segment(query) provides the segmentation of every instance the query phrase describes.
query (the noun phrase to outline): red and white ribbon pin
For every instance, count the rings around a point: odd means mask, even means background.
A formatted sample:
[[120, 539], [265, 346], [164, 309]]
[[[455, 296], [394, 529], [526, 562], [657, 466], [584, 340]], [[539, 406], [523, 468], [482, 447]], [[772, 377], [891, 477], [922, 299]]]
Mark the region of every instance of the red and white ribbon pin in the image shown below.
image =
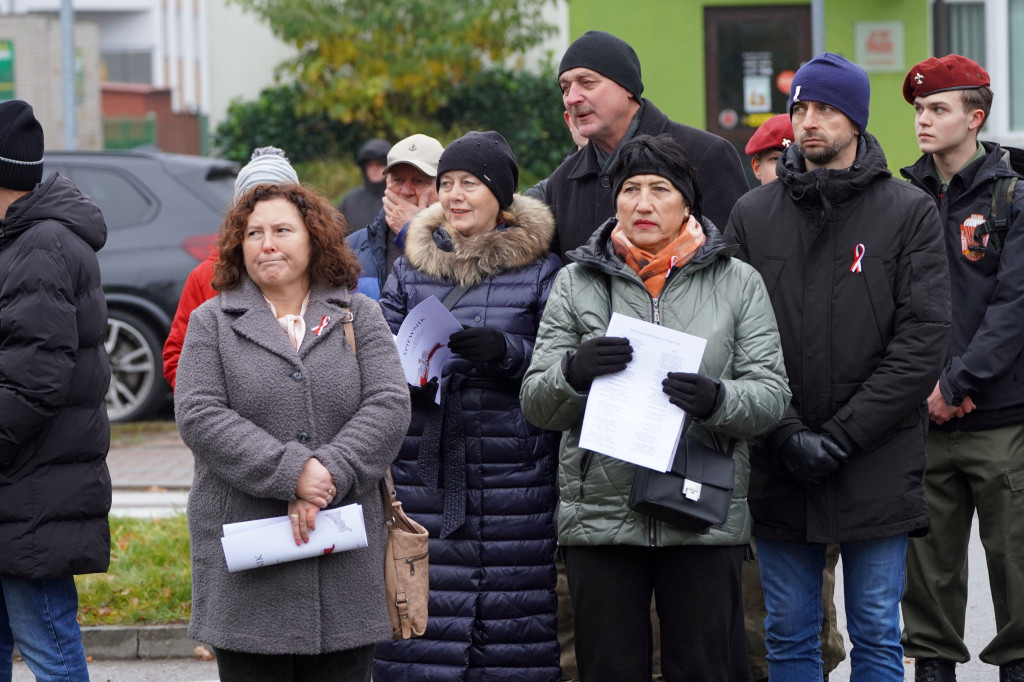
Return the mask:
[[666, 273], [666, 278], [669, 277], [673, 268], [679, 260], [679, 256], [673, 255], [670, 259], [670, 263], [668, 269]]
[[850, 269], [850, 272], [857, 273], [862, 273], [862, 261], [865, 251], [865, 247], [862, 243], [855, 246], [855, 259]]
[[312, 330], [316, 336], [319, 336], [329, 323], [331, 318], [325, 314], [322, 318], [319, 324]]

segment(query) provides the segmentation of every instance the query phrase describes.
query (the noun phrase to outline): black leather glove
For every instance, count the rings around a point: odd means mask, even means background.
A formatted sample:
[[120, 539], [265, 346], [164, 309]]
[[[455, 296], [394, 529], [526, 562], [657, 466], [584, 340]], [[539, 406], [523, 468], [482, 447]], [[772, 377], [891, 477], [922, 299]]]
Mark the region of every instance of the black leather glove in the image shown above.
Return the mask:
[[800, 485], [806, 488], [811, 488], [819, 485], [843, 463], [847, 462], [847, 453], [827, 435], [805, 430], [794, 433], [780, 448], [780, 455]]
[[439, 386], [437, 376], [420, 386], [409, 385], [410, 400], [413, 406], [422, 408], [431, 406], [435, 404], [435, 398]]
[[668, 395], [671, 403], [680, 408], [696, 419], [704, 419], [711, 415], [718, 406], [723, 389], [721, 382], [708, 376], [694, 373], [669, 372], [663, 382], [663, 392]]
[[495, 362], [501, 360], [504, 356], [506, 348], [506, 341], [504, 335], [498, 330], [487, 327], [472, 327], [453, 333], [449, 338], [448, 346], [452, 352], [471, 362]]
[[624, 370], [627, 363], [632, 360], [632, 349], [627, 338], [619, 337], [595, 337], [580, 344], [574, 352], [569, 355], [565, 370], [566, 379], [575, 390], [582, 392], [588, 390], [593, 380], [598, 377]]

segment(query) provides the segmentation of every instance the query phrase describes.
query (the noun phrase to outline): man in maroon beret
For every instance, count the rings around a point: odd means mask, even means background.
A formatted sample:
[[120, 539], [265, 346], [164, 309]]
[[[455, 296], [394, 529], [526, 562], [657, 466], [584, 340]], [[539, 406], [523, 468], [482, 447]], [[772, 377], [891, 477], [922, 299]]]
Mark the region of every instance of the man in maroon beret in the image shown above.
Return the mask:
[[903, 603], [905, 655], [916, 658], [916, 681], [955, 681], [955, 662], [967, 662], [971, 656], [963, 640], [967, 597], [967, 550], [973, 516], [976, 512], [985, 548], [996, 620], [996, 636], [980, 654], [982, 661], [1000, 667], [1000, 681], [1024, 680], [1024, 491], [1024, 210], [1024, 184], [1014, 184], [1007, 151], [994, 143], [977, 141], [978, 135], [987, 120], [993, 96], [988, 73], [972, 59], [954, 54], [925, 60], [911, 68], [904, 81], [903, 95], [915, 108], [915, 127], [922, 158], [901, 173], [933, 197], [940, 210], [951, 283], [952, 322], [942, 373], [928, 401], [930, 423], [927, 444], [926, 495], [931, 514], [930, 533], [910, 541], [907, 560], [907, 587]]

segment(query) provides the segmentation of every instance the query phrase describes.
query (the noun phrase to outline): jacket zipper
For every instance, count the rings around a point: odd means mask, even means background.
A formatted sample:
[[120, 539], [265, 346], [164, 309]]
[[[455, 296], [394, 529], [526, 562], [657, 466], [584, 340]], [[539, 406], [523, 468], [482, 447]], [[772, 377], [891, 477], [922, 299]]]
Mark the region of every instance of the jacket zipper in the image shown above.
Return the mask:
[[[648, 517], [648, 538], [649, 546], [653, 547], [657, 547], [657, 527], [658, 521], [651, 517]], [[652, 297], [652, 320], [655, 325], [661, 325], [659, 298], [657, 297]]]

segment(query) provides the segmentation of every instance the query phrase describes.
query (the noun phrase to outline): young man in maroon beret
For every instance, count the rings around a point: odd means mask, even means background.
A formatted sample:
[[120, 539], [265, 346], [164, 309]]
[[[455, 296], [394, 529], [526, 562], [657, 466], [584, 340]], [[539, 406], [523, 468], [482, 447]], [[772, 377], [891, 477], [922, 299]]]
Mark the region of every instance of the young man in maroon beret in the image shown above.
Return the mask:
[[963, 640], [967, 597], [967, 551], [973, 515], [977, 513], [987, 561], [996, 620], [996, 636], [979, 655], [984, 662], [1000, 667], [1000, 681], [1024, 681], [1024, 457], [1024, 216], [1024, 183], [1013, 185], [1008, 153], [997, 144], [976, 139], [988, 118], [993, 95], [988, 73], [972, 59], [956, 54], [927, 59], [911, 68], [902, 87], [905, 99], [914, 106], [917, 140], [923, 156], [901, 174], [933, 197], [939, 207], [951, 280], [952, 325], [942, 372], [928, 401], [929, 421], [925, 491], [932, 519], [929, 534], [909, 541], [906, 590], [902, 605], [905, 627], [903, 641], [906, 655], [916, 658], [915, 681], [955, 681], [955, 662], [967, 662], [971, 656]]
[[791, 120], [788, 114], [777, 114], [765, 121], [755, 132], [745, 146], [745, 154], [750, 157], [752, 171], [759, 182], [763, 185], [777, 179], [776, 165], [786, 149], [793, 143], [794, 135]]

